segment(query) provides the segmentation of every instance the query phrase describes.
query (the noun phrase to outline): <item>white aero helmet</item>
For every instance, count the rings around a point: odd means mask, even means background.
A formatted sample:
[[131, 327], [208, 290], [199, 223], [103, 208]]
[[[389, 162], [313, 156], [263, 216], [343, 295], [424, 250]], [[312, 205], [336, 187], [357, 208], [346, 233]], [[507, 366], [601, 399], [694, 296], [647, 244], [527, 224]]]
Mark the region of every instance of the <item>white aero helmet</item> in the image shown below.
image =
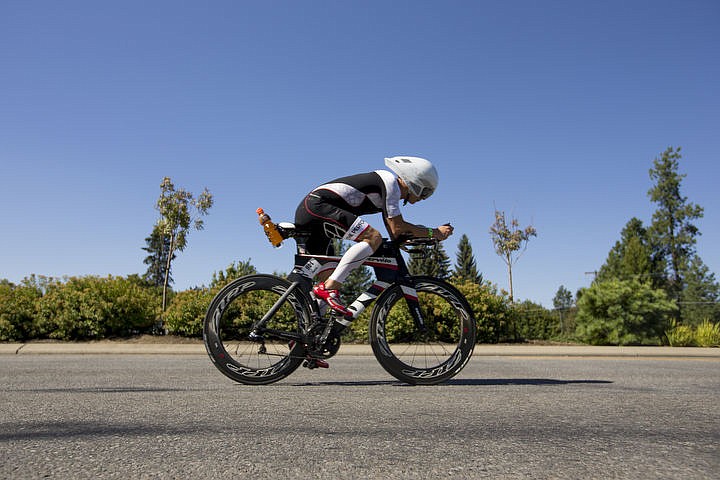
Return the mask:
[[385, 164], [403, 180], [413, 194], [421, 199], [426, 199], [433, 194], [438, 185], [439, 177], [436, 169], [431, 162], [424, 158], [407, 156], [394, 156], [396, 157], [385, 158]]

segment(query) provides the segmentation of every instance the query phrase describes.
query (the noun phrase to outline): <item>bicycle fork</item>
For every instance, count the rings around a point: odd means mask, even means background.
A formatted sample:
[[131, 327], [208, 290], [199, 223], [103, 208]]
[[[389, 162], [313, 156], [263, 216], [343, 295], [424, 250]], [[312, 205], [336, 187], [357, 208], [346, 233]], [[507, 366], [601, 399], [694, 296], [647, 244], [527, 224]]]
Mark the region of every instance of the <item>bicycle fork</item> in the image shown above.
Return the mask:
[[427, 332], [427, 328], [424, 317], [421, 310], [417, 291], [415, 288], [405, 285], [401, 285], [402, 292], [414, 322], [419, 332], [425, 333]]

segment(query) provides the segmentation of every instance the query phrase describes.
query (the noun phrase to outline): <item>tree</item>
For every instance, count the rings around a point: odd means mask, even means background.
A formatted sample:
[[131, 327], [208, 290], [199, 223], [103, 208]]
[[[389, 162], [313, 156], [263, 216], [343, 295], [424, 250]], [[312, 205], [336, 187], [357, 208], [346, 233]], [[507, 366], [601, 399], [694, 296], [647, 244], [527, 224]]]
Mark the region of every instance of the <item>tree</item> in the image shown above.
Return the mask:
[[416, 275], [425, 275], [432, 276], [437, 278], [446, 279], [450, 277], [450, 260], [442, 244], [438, 243], [436, 246], [425, 251], [425, 253], [411, 255], [410, 261], [408, 267], [411, 274]]
[[510, 303], [513, 303], [513, 281], [512, 270], [513, 266], [519, 259], [526, 249], [530, 238], [538, 236], [536, 230], [533, 226], [528, 226], [523, 229], [519, 228], [519, 223], [517, 219], [511, 217], [509, 225], [504, 212], [495, 210], [495, 221], [490, 230], [491, 237], [497, 254], [501, 257], [506, 264], [508, 269]]
[[639, 219], [633, 217], [621, 231], [621, 238], [610, 251], [604, 265], [600, 268], [596, 280], [603, 281], [614, 279], [626, 280], [633, 279], [649, 282], [656, 288], [662, 286], [664, 282], [664, 271], [662, 263], [657, 257], [647, 230]]
[[568, 329], [572, 329], [572, 324], [574, 320], [574, 311], [573, 307], [574, 303], [572, 293], [562, 284], [558, 289], [553, 299], [553, 307], [559, 313], [560, 333], [564, 334]]
[[570, 309], [573, 305], [573, 295], [568, 289], [561, 285], [555, 295], [553, 299], [553, 305], [555, 309], [562, 310]]
[[651, 201], [657, 203], [657, 208], [653, 215], [650, 231], [669, 276], [668, 292], [672, 298], [679, 298], [684, 287], [684, 276], [690, 265], [692, 258], [695, 254], [696, 237], [700, 234], [698, 229], [692, 222], [703, 217], [703, 208], [688, 201], [687, 197], [683, 196], [680, 191], [681, 181], [686, 175], [679, 174], [680, 148], [674, 149], [670, 146], [660, 157], [655, 159], [653, 168], [649, 170], [650, 178], [656, 183], [648, 192]]
[[210, 285], [210, 289], [223, 287], [231, 281], [246, 275], [257, 274], [257, 269], [251, 263], [250, 259], [244, 261], [231, 263], [224, 271], [220, 271], [213, 273]]
[[467, 281], [482, 284], [483, 280], [482, 274], [478, 273], [476, 262], [473, 253], [471, 244], [467, 235], [463, 234], [458, 245], [458, 252], [456, 258], [456, 264], [452, 275], [453, 279], [460, 283]]
[[171, 272], [171, 263], [175, 257], [175, 252], [184, 250], [187, 245], [187, 238], [191, 229], [200, 230], [204, 228], [203, 220], [198, 216], [204, 216], [213, 205], [213, 197], [206, 187], [196, 199], [193, 194], [183, 189], [176, 189], [170, 178], [165, 176], [161, 184], [161, 194], [157, 202], [156, 207], [160, 214], [156, 227], [161, 234], [169, 237], [169, 246], [166, 261], [163, 284], [162, 307], [163, 313], [166, 309], [167, 303], [167, 293]]
[[680, 297], [681, 313], [681, 323], [685, 325], [692, 325], [696, 326], [707, 320], [714, 322], [720, 321], [720, 306], [717, 301], [720, 296], [720, 287], [716, 281], [714, 275], [696, 254], [691, 261], [689, 266], [684, 275], [685, 287]]
[[[155, 287], [160, 287], [164, 284], [168, 262], [167, 258], [170, 248], [170, 237], [162, 232], [156, 224], [150, 236], [145, 239], [146, 245], [143, 249], [150, 254], [144, 260], [144, 264], [148, 265], [148, 269], [142, 278]], [[173, 280], [172, 275], [168, 274], [168, 284], [172, 284]], [[174, 260], [175, 256], [174, 257], [170, 260]]]

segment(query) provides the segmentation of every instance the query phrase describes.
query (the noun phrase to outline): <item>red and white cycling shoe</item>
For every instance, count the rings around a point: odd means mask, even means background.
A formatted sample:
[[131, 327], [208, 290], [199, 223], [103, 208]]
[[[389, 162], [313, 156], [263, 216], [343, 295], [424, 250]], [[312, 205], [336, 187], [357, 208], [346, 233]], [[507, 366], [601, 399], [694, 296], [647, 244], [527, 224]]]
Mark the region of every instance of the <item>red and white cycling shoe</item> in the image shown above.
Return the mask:
[[337, 289], [330, 290], [326, 289], [324, 282], [317, 284], [313, 289], [314, 295], [328, 303], [332, 309], [340, 313], [345, 316], [351, 316], [353, 313], [340, 303], [340, 297]]

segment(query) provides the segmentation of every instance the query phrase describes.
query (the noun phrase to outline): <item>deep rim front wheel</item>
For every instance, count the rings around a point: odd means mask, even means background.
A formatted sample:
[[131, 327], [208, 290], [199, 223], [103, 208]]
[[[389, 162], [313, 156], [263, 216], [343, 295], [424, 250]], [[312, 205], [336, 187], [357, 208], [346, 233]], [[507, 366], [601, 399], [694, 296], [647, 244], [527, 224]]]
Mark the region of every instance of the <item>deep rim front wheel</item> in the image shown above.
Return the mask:
[[473, 352], [476, 332], [475, 320], [467, 300], [456, 288], [444, 281], [429, 277], [413, 277], [421, 314], [425, 323], [424, 328], [419, 327], [411, 314], [409, 305], [414, 304], [405, 300], [407, 294], [400, 285], [392, 285], [378, 299], [370, 321], [370, 342], [376, 358], [386, 371], [401, 381], [412, 384], [429, 385], [443, 382], [453, 377], [463, 369]]

